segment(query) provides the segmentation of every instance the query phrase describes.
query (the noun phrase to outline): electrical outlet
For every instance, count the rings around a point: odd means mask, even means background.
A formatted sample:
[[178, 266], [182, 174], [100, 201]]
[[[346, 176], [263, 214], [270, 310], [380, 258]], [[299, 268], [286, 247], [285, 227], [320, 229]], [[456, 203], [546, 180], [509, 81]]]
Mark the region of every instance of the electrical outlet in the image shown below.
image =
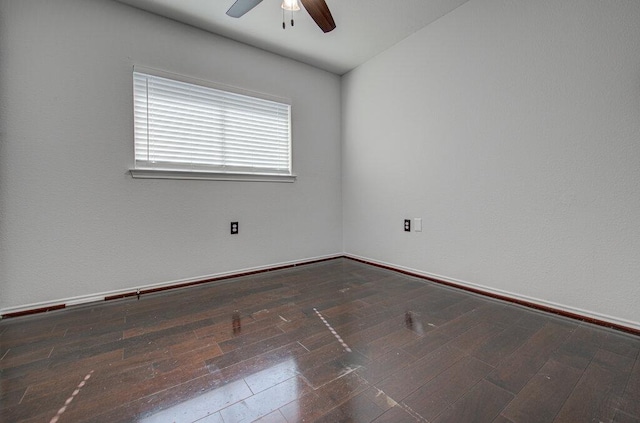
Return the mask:
[[409, 219], [405, 219], [404, 222], [404, 231], [406, 232], [410, 232], [411, 230], [411, 220]]
[[239, 222], [231, 222], [230, 229], [230, 233], [233, 234], [238, 234], [239, 232]]

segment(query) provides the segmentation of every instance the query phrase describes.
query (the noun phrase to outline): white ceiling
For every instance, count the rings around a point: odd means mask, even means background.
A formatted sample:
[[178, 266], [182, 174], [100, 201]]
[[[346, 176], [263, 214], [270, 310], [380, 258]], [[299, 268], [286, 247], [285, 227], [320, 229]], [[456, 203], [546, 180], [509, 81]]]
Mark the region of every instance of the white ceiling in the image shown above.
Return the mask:
[[225, 13], [235, 0], [117, 0], [123, 3], [166, 17], [284, 56], [300, 61], [336, 74], [341, 75], [356, 67], [420, 29], [453, 10], [469, 0], [326, 0], [338, 28], [325, 35], [316, 25], [304, 8], [294, 13], [295, 27], [289, 27], [290, 11], [286, 13], [287, 30], [282, 30], [282, 17], [281, 0], [265, 0], [239, 19], [229, 17]]

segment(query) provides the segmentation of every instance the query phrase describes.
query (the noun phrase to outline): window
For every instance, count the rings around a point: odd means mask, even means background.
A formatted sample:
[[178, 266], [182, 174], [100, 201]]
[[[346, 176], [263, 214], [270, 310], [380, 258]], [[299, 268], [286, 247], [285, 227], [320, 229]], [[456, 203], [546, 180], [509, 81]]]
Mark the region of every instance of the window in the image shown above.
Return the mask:
[[215, 88], [206, 82], [177, 80], [175, 76], [168, 77], [142, 72], [135, 69], [133, 75], [134, 94], [135, 168], [130, 171], [134, 177], [160, 178], [258, 180], [293, 181], [291, 166], [290, 104], [269, 98]]

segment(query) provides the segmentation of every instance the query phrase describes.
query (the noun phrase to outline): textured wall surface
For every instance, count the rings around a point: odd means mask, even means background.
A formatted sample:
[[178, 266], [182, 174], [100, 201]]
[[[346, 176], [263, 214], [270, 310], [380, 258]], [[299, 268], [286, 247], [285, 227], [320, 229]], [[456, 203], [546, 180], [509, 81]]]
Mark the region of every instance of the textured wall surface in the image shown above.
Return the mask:
[[[0, 309], [70, 298], [335, 254], [342, 252], [340, 149], [340, 79], [335, 75], [143, 12], [111, 0], [1, 0], [0, 13]], [[299, 179], [293, 184], [179, 180], [133, 180], [127, 170], [133, 166], [132, 69], [135, 64], [287, 98], [292, 101], [293, 165]], [[240, 235], [229, 236], [229, 222], [240, 221]]]
[[[640, 43], [640, 2], [623, 0], [606, 3], [598, 0], [536, 1], [473, 0], [343, 77], [343, 186], [345, 251], [353, 255], [384, 262], [599, 317], [640, 327]], [[423, 217], [424, 232], [403, 233], [403, 218]]]

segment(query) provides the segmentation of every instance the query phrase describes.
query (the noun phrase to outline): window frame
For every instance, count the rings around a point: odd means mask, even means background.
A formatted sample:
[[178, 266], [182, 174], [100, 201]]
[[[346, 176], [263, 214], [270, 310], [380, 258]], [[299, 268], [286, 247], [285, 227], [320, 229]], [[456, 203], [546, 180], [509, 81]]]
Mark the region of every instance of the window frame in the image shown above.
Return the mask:
[[290, 100], [284, 98], [209, 81], [135, 65], [131, 74], [132, 82], [133, 120], [134, 128], [136, 123], [135, 110], [135, 91], [134, 72], [154, 77], [158, 77], [234, 94], [255, 98], [287, 105], [289, 109], [289, 138], [288, 142], [289, 162], [289, 173], [275, 173], [255, 171], [233, 170], [226, 171], [215, 168], [207, 169], [206, 167], [198, 166], [191, 169], [184, 165], [177, 163], [173, 167], [171, 164], [147, 165], [136, 160], [135, 129], [133, 140], [133, 153], [134, 166], [128, 170], [133, 178], [152, 179], [179, 179], [212, 180], [246, 181], [259, 182], [295, 182], [297, 177], [293, 171], [292, 113]]

